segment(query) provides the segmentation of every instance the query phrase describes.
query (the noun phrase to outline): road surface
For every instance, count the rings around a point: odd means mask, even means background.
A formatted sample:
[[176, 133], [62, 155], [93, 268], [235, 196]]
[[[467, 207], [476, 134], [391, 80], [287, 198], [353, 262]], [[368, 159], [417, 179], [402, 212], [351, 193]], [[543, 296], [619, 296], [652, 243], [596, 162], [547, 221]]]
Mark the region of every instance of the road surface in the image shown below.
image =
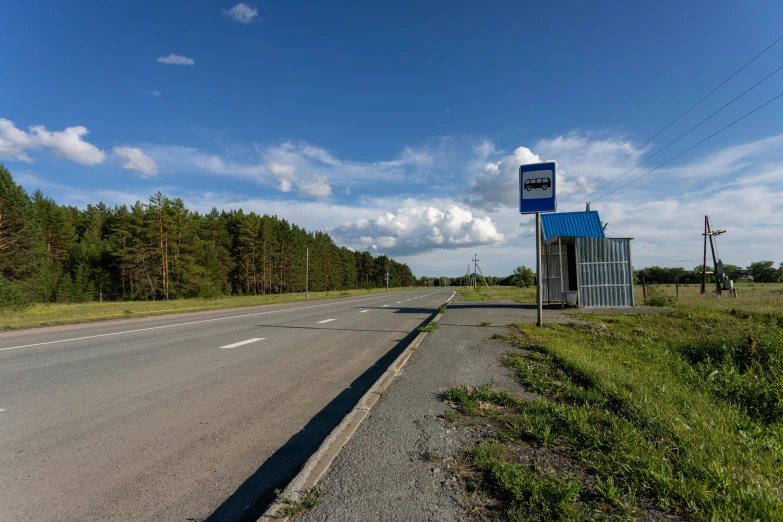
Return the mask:
[[449, 290], [430, 290], [363, 297], [174, 315], [0, 333], [0, 520], [74, 521], [99, 520], [255, 520], [271, 499], [273, 488], [282, 487], [416, 333], [415, 328], [453, 294]]

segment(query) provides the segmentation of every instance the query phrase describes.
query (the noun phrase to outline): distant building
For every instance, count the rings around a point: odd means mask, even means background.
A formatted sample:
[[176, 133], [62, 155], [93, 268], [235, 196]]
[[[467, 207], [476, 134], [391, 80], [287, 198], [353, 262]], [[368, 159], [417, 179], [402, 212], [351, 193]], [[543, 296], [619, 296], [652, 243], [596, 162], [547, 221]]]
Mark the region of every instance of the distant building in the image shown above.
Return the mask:
[[543, 247], [542, 256], [542, 270], [543, 298], [549, 302], [561, 303], [565, 300], [580, 307], [634, 307], [634, 301], [630, 238], [607, 238], [597, 211], [541, 214]]
[[740, 275], [739, 280], [745, 282], [753, 282], [753, 277], [752, 277], [750, 268], [749, 267], [743, 270], [740, 270]]

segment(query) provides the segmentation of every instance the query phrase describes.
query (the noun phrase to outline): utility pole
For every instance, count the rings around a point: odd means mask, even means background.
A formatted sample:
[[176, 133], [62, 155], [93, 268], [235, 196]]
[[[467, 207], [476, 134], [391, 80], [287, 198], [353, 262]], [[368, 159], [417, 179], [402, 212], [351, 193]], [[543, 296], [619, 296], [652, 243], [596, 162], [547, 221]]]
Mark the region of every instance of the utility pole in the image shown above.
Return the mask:
[[389, 273], [387, 268], [386, 271], [386, 292], [389, 292]]
[[708, 216], [705, 215], [704, 230], [703, 234], [704, 238], [703, 262], [702, 273], [702, 281], [700, 294], [705, 294], [706, 290], [706, 281], [707, 277], [706, 268], [707, 239], [707, 230]]
[[306, 251], [306, 298], [309, 298], [309, 248], [307, 248]]
[[716, 291], [719, 298], [721, 294], [722, 284], [717, 273], [718, 265], [714, 237], [724, 234], [727, 230], [712, 230], [709, 221], [709, 216], [705, 216], [704, 241], [703, 277], [701, 291], [702, 294], [706, 293], [706, 277], [707, 273], [706, 268], [706, 251], [707, 237], [709, 237], [711, 252], [713, 260], [714, 272], [716, 279]]
[[473, 283], [473, 291], [477, 291], [477, 277], [478, 273], [477, 266], [478, 261], [477, 256], [478, 255], [474, 254], [474, 258], [473, 262], [474, 262]]
[[492, 294], [491, 289], [489, 286], [485, 276], [484, 276], [482, 271], [481, 270], [479, 265], [477, 264], [478, 273], [480, 273], [481, 274], [483, 279], [484, 279], [485, 285], [486, 286], [488, 290], [490, 295]]

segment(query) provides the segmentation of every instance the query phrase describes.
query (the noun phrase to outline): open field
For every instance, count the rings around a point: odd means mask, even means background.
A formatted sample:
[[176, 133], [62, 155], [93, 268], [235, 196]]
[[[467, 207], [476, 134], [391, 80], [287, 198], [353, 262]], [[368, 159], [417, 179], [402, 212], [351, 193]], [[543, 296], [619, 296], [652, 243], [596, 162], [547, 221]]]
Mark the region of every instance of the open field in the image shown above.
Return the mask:
[[[713, 285], [708, 287], [708, 291], [703, 297], [700, 293], [700, 285], [679, 285], [679, 297], [676, 296], [677, 289], [674, 284], [664, 285], [648, 285], [648, 288], [655, 288], [666, 296], [677, 297], [674, 303], [675, 307], [681, 306], [725, 310], [750, 308], [757, 313], [772, 313], [783, 310], [783, 283], [740, 283], [735, 285], [738, 291], [738, 299], [733, 298], [728, 292], [723, 292], [722, 298], [717, 298]], [[522, 303], [535, 303], [535, 287], [523, 288], [507, 286], [493, 286], [490, 293], [486, 287], [479, 287], [476, 292], [465, 291], [463, 287], [453, 287], [463, 295], [462, 301], [489, 300], [509, 300]], [[643, 291], [641, 285], [635, 285], [634, 289], [635, 301], [637, 305], [641, 305], [643, 300]]]
[[[200, 298], [165, 301], [146, 301], [96, 302], [72, 304], [63, 304], [55, 303], [34, 305], [24, 311], [0, 315], [0, 330], [78, 323], [155, 315], [223, 309], [316, 300], [342, 297], [361, 296], [385, 292], [385, 289], [355, 290], [324, 292], [311, 292], [308, 300], [304, 293], [276, 294], [256, 296], [232, 296], [210, 299]], [[393, 288], [389, 291], [405, 291], [413, 288]]]
[[[740, 285], [739, 299], [698, 296], [698, 286], [680, 288], [680, 297], [669, 312], [659, 314], [611, 315], [573, 313], [589, 323], [547, 324], [542, 329], [527, 323], [514, 323], [507, 334], [493, 336], [511, 347], [503, 362], [526, 389], [541, 395], [541, 401], [523, 401], [496, 387], [453, 388], [443, 395], [456, 409], [455, 423], [487, 422], [495, 427], [495, 435], [464, 452], [464, 482], [495, 499], [483, 506], [493, 520], [595, 520], [618, 519], [645, 520], [783, 520], [783, 284]], [[673, 296], [674, 286], [659, 289]]]

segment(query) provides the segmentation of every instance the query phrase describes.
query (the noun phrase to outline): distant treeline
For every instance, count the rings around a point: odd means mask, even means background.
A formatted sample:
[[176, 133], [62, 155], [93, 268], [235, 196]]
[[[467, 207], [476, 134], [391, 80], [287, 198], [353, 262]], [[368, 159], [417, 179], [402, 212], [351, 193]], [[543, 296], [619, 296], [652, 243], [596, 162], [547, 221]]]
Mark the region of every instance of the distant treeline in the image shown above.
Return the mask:
[[[634, 271], [636, 283], [641, 283], [643, 278], [646, 283], [659, 284], [671, 284], [675, 283], [686, 284], [700, 284], [702, 280], [702, 267], [698, 266], [689, 271], [684, 268], [670, 268], [654, 266]], [[752, 277], [754, 282], [764, 283], [775, 282], [783, 282], [783, 262], [777, 270], [773, 261], [759, 261], [753, 263], [746, 269], [736, 265], [728, 264], [724, 265], [725, 274], [732, 280], [736, 282], [740, 280], [743, 272]], [[707, 272], [715, 271], [711, 261], [707, 266]], [[714, 282], [714, 276], [708, 274], [708, 282]]]
[[[689, 271], [682, 267], [672, 268], [653, 266], [634, 271], [635, 284], [641, 284], [643, 279], [647, 284], [700, 284], [702, 280], [702, 267], [698, 266]], [[726, 264], [724, 269], [729, 278], [736, 282], [740, 280], [743, 272], [751, 276], [754, 282], [764, 283], [771, 282], [783, 282], [783, 263], [776, 269], [773, 261], [754, 262], [746, 269], [736, 265]], [[527, 287], [535, 284], [535, 275], [534, 270], [523, 266], [516, 268], [511, 275], [503, 277], [487, 276], [486, 280], [489, 285], [512, 286], [523, 286]], [[465, 284], [466, 276], [459, 277], [423, 277], [419, 280], [432, 286], [456, 286]], [[708, 283], [714, 283], [714, 276], [708, 273]], [[484, 285], [484, 279], [479, 276], [479, 284]], [[713, 271], [713, 267], [708, 265], [708, 272]]]
[[159, 192], [146, 203], [138, 202], [134, 205], [109, 207], [101, 203], [81, 209], [59, 205], [38, 190], [30, 197], [12, 178], [8, 170], [0, 163], [0, 309], [32, 302], [80, 302], [98, 300], [153, 300], [231, 295], [250, 295], [301, 292], [305, 290], [306, 251], [309, 247], [309, 290], [316, 291], [379, 287], [385, 285], [385, 275], [388, 268], [391, 286], [409, 286], [416, 282], [410, 268], [389, 258], [337, 246], [327, 233], [307, 231], [276, 216], [212, 209], [207, 215], [188, 210], [180, 199], [170, 199]]

